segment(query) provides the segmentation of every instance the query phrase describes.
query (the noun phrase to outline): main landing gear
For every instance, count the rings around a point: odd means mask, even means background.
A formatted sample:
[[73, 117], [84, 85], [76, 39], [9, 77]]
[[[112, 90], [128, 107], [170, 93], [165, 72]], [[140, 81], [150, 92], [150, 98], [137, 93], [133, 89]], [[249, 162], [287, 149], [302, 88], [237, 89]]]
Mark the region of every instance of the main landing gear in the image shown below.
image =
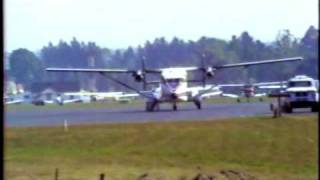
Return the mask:
[[195, 100], [194, 103], [196, 105], [197, 109], [201, 110], [200, 109], [202, 108], [201, 103], [201, 101], [197, 100]]
[[176, 111], [177, 109], [177, 104], [175, 102], [173, 105], [173, 110]]
[[147, 112], [151, 112], [155, 110], [155, 109], [158, 110], [159, 110], [159, 103], [156, 101], [148, 101], [150, 102], [146, 102], [146, 110]]

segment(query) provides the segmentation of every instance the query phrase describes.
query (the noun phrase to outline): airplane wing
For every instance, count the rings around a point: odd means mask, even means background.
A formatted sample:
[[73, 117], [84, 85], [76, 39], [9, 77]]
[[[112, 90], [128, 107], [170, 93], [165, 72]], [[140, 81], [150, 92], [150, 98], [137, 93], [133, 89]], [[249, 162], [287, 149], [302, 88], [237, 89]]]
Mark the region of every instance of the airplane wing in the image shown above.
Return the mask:
[[[136, 98], [141, 96], [140, 94], [136, 93], [124, 93], [116, 95], [113, 97], [115, 101], [130, 101]], [[143, 93], [145, 92], [141, 92], [139, 93]]]
[[206, 98], [214, 96], [217, 96], [222, 94], [222, 91], [214, 91], [212, 92], [208, 92], [201, 94], [201, 98]]
[[44, 100], [44, 103], [47, 104], [55, 104], [57, 102], [53, 100]]
[[267, 96], [267, 93], [262, 93], [258, 94], [254, 94], [254, 97], [258, 97]]
[[63, 100], [62, 103], [65, 104], [70, 103], [81, 102], [81, 99], [79, 98], [74, 98], [76, 99]]
[[218, 66], [213, 66], [213, 68], [218, 69], [228, 68], [239, 67], [246, 67], [256, 65], [268, 64], [275, 63], [286, 62], [295, 61], [299, 61], [304, 59], [301, 57], [293, 57], [291, 58], [285, 58], [279, 59], [265, 60], [257, 61], [247, 62], [241, 63], [229, 64]]
[[213, 96], [220, 95], [222, 92], [218, 86], [214, 85], [208, 85], [204, 87], [200, 86], [194, 87], [189, 87], [188, 90], [189, 90], [194, 93], [192, 93], [193, 98], [203, 98]]
[[[46, 68], [46, 71], [57, 72], [81, 72], [98, 73], [136, 73], [137, 71], [137, 70], [119, 69], [115, 69], [97, 68]], [[144, 69], [145, 72], [150, 73], [161, 73], [161, 71], [156, 69]]]
[[[86, 72], [105, 73], [133, 73], [137, 72], [137, 70], [119, 69], [115, 69], [95, 68], [46, 68], [46, 71], [57, 72]], [[244, 66], [242, 67], [245, 67], [255, 65], [267, 64], [283, 62], [294, 61], [303, 60], [303, 58], [301, 57], [294, 57], [290, 58], [277, 59], [269, 60], [256, 61], [241, 63], [229, 64], [218, 66], [214, 66], [211, 68], [218, 69], [238, 67]], [[163, 69], [145, 69], [143, 70], [147, 73], [161, 73]], [[198, 70], [203, 70], [203, 67], [184, 67], [180, 68], [183, 69], [187, 71]]]
[[123, 92], [67, 92], [65, 93], [63, 94], [65, 95], [67, 95], [71, 96], [69, 95], [78, 96], [92, 96], [104, 98], [110, 98], [114, 96], [123, 94]]
[[6, 101], [5, 103], [6, 105], [13, 104], [19, 104], [23, 102], [23, 100], [14, 100], [10, 101]]
[[59, 72], [87, 72], [104, 73], [132, 73], [137, 71], [122, 69], [104, 69], [106, 68], [100, 69], [84, 68], [46, 68], [46, 71]]
[[[135, 70], [117, 69], [99, 69], [87, 68], [89, 69], [81, 68], [46, 68], [46, 71], [57, 72], [85, 72], [96, 73], [100, 73], [106, 77], [106, 78], [111, 80], [125, 87], [134, 91], [141, 96], [146, 98], [153, 99], [154, 97], [151, 93], [147, 93], [140, 91], [117, 79], [111, 76], [107, 76], [107, 75], [103, 73], [134, 73], [138, 72]], [[145, 72], [152, 73], [161, 73], [161, 71], [153, 69], [145, 69], [144, 68]], [[94, 95], [97, 95], [97, 93], [94, 93]]]
[[153, 91], [141, 91], [133, 87], [132, 87], [125, 83], [111, 76], [108, 76], [104, 74], [104, 77], [108, 78], [106, 79], [110, 79], [110, 80], [115, 82], [127, 88], [132, 90], [141, 96], [148, 99], [155, 99], [154, 94], [153, 96]]
[[218, 84], [219, 87], [241, 87], [245, 86], [245, 84]]
[[231, 94], [223, 93], [220, 95], [224, 97], [235, 98], [239, 98], [239, 96], [235, 94]]

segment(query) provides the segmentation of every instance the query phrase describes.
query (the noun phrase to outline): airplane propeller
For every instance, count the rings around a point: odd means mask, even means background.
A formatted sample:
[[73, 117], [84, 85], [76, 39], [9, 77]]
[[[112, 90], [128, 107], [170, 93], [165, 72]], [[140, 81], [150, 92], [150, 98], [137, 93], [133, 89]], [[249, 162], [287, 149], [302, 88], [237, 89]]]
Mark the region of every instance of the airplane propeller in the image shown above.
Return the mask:
[[205, 66], [206, 68], [205, 59], [203, 58], [201, 58], [201, 69], [203, 70], [202, 77], [202, 86], [205, 87], [206, 83]]
[[147, 86], [146, 79], [147, 70], [145, 64], [145, 58], [144, 55], [141, 59], [141, 69], [138, 70], [133, 72], [132, 76], [133, 76], [136, 82], [142, 82], [143, 84], [143, 90], [146, 90], [147, 87], [145, 86]]
[[143, 56], [141, 60], [141, 64], [143, 73], [143, 90], [146, 90], [147, 89], [146, 76], [147, 72], [146, 74], [145, 60], [145, 57]]
[[212, 78], [215, 74], [215, 68], [209, 66], [207, 67], [206, 59], [206, 55], [204, 54], [202, 54], [201, 61], [201, 65], [200, 69], [202, 70], [202, 79], [201, 79], [203, 87], [205, 87], [206, 83], [206, 79], [208, 78]]

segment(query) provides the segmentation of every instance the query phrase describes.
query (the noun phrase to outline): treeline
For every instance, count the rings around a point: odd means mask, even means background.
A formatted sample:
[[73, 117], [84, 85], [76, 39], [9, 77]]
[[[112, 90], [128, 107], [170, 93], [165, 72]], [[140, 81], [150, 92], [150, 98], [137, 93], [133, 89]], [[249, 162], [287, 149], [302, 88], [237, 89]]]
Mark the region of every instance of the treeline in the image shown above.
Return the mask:
[[[170, 42], [163, 38], [157, 38], [153, 42], [147, 41], [144, 46], [132, 47], [122, 50], [121, 49], [113, 50], [104, 47], [100, 47], [93, 42], [84, 43], [79, 41], [75, 38], [69, 43], [61, 41], [56, 45], [50, 43], [46, 46], [42, 48], [38, 55], [26, 49], [18, 49], [11, 52], [9, 58], [9, 64], [10, 68], [7, 76], [17, 82], [23, 84], [28, 90], [33, 82], [62, 81], [76, 81], [80, 82], [83, 89], [90, 90], [124, 90], [126, 89], [107, 80], [98, 74], [72, 73], [49, 73], [44, 71], [45, 67], [102, 68], [115, 68], [140, 69], [143, 58], [148, 68], [159, 68], [179, 66], [201, 66], [203, 58], [206, 65], [214, 65], [230, 63], [236, 63], [245, 61], [260, 60], [298, 56], [304, 57], [304, 61], [295, 63], [287, 63], [250, 67], [246, 69], [238, 68], [219, 71], [213, 81], [215, 83], [247, 82], [272, 81], [285, 80], [297, 74], [305, 74], [315, 78], [318, 77], [318, 43], [319, 31], [310, 25], [303, 38], [299, 39], [292, 35], [289, 30], [280, 31], [274, 42], [268, 44], [254, 39], [248, 32], [244, 32], [239, 36], [232, 36], [232, 40], [228, 41], [215, 38], [203, 37], [196, 41], [185, 41], [178, 38], [173, 38]], [[117, 78], [126, 82], [135, 87], [141, 86], [134, 82], [133, 78], [129, 75], [113, 75]], [[198, 74], [191, 74], [192, 78], [199, 78]]]

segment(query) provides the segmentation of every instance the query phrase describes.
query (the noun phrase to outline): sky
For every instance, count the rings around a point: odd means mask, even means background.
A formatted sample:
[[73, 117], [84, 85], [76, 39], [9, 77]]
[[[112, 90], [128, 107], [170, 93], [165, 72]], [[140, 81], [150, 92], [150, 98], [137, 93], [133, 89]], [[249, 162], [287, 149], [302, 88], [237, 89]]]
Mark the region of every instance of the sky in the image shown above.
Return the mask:
[[26, 48], [32, 51], [38, 51], [44, 46], [51, 42], [56, 46], [61, 39], [69, 43], [74, 36], [78, 41], [94, 41], [98, 46], [113, 49], [126, 48], [130, 46], [135, 47], [139, 45], [144, 45], [147, 40], [151, 42], [156, 38], [163, 37], [170, 42], [174, 36], [180, 39], [196, 41], [203, 36], [229, 40], [234, 35], [238, 36], [246, 30], [254, 39], [266, 42], [274, 41], [280, 30], [288, 29], [297, 38], [303, 37], [310, 24], [318, 29], [318, 0], [202, 0], [4, 0], [4, 35], [5, 51], [9, 52], [19, 48]]

